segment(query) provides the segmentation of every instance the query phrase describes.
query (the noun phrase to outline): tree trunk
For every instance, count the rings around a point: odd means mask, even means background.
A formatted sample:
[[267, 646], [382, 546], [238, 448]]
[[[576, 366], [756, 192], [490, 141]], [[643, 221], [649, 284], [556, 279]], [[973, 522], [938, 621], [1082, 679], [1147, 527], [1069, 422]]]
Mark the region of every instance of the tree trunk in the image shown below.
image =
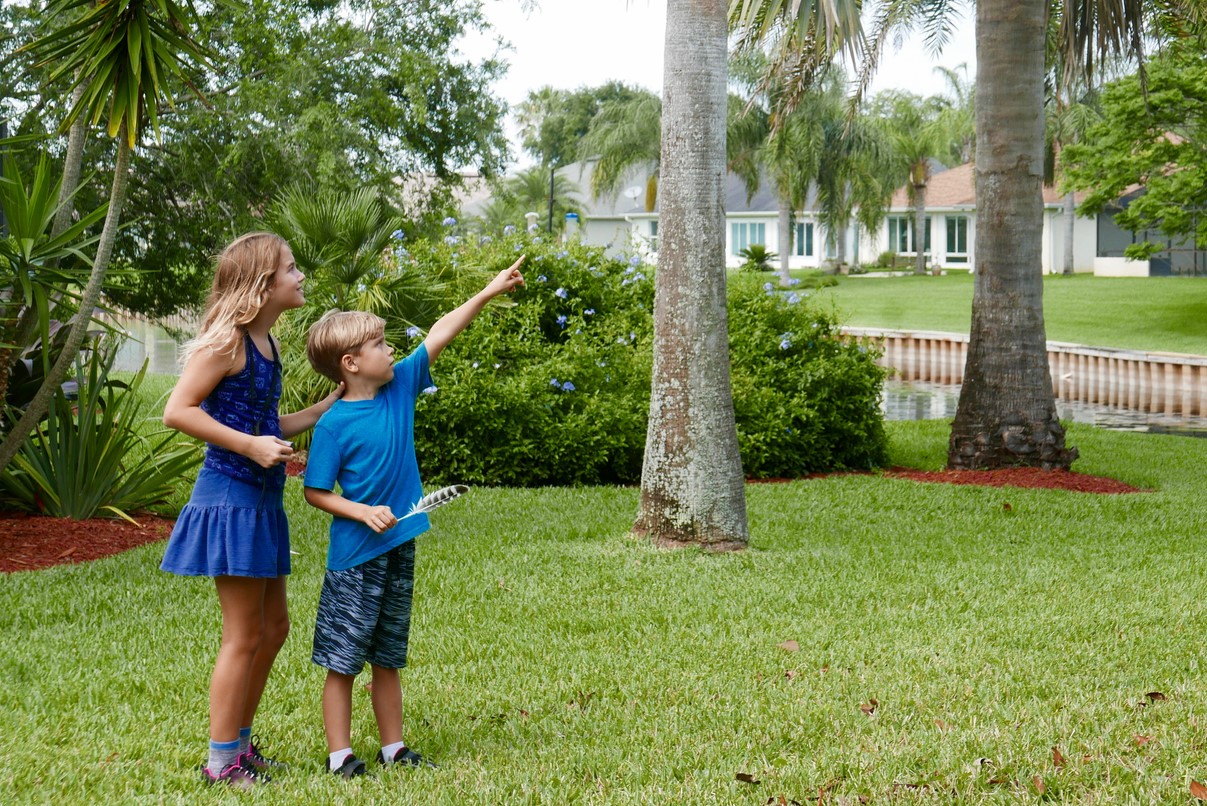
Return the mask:
[[667, 6], [660, 200], [660, 259], [655, 281], [654, 352], [650, 410], [638, 517], [633, 531], [650, 535], [656, 544], [667, 546], [699, 545], [714, 551], [744, 548], [748, 539], [744, 487], [730, 387], [725, 282], [723, 185], [725, 171], [727, 0], [671, 0]]
[[1041, 258], [1043, 153], [1044, 51], [1047, 1], [1043, 0], [979, 0], [976, 6], [977, 75], [977, 143], [976, 168], [977, 249], [970, 340], [963, 383], [949, 444], [948, 468], [967, 469], [1022, 465], [1065, 469], [1077, 456], [1077, 449], [1065, 449], [1065, 433], [1057, 417], [1047, 355], [1042, 303], [1043, 282]]
[[128, 173], [131, 151], [127, 137], [126, 126], [123, 122], [119, 135], [109, 206], [88, 281], [82, 293], [79, 306], [61, 354], [19, 420], [0, 444], [0, 471], [7, 467], [25, 440], [48, 410], [52, 400], [84, 342], [93, 313], [100, 299], [104, 279], [115, 242], [128, 182]]
[[790, 283], [789, 261], [793, 243], [793, 235], [791, 201], [782, 198], [779, 203], [778, 220], [778, 241], [780, 248], [780, 258], [779, 281], [781, 286], [788, 287]]
[[1064, 255], [1063, 274], [1070, 275], [1074, 274], [1074, 248], [1075, 214], [1076, 205], [1073, 191], [1065, 195], [1063, 216], [1064, 226]]
[[914, 275], [922, 275], [926, 274], [926, 255], [925, 244], [926, 222], [925, 217], [927, 184], [923, 181], [915, 184], [914, 189], [914, 238], [915, 260]]

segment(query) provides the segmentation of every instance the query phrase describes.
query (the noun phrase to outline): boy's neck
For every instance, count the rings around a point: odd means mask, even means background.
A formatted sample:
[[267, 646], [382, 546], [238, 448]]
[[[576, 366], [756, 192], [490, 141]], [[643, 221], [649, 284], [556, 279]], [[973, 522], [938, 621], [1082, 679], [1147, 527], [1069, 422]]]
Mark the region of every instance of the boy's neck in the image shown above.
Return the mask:
[[344, 376], [345, 390], [340, 399], [348, 402], [368, 400], [374, 400], [382, 385], [356, 377]]

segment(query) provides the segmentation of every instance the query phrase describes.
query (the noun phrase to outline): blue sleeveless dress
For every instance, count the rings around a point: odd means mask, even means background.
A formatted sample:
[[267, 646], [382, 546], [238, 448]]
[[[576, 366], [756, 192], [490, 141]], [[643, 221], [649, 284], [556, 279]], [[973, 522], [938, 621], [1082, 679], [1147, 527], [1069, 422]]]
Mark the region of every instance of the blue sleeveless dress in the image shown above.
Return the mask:
[[[288, 524], [283, 506], [284, 464], [266, 468], [239, 454], [209, 443], [189, 503], [183, 508], [170, 536], [161, 569], [184, 576], [234, 576], [272, 578], [291, 573]], [[235, 375], [225, 377], [202, 403], [200, 407], [217, 421], [245, 433], [281, 436], [278, 403], [281, 393], [281, 365], [274, 343], [272, 361], [260, 355], [249, 335], [244, 336], [245, 367]]]

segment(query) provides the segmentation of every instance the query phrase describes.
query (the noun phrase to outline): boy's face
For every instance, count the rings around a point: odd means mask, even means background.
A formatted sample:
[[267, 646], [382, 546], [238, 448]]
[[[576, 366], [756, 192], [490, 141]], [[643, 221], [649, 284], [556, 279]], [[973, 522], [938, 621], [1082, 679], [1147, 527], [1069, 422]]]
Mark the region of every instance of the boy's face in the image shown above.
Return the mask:
[[369, 340], [350, 356], [352, 365], [356, 367], [356, 377], [379, 387], [387, 383], [393, 379], [394, 375], [393, 347], [387, 343], [383, 334]]

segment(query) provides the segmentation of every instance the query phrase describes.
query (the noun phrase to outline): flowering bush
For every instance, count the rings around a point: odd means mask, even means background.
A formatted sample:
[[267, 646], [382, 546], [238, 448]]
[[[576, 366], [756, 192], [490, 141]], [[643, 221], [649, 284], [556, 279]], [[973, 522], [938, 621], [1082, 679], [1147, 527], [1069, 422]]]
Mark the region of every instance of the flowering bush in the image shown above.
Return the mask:
[[[652, 355], [653, 268], [634, 258], [607, 258], [600, 248], [553, 242], [520, 229], [491, 240], [465, 236], [453, 243], [441, 238], [410, 241], [401, 261], [418, 276], [440, 278], [446, 310], [477, 292], [492, 276], [524, 253], [526, 286], [492, 303], [441, 355], [432, 372], [435, 383], [417, 401], [415, 440], [421, 470], [429, 484], [468, 483], [500, 485], [629, 484], [639, 482], [646, 435]], [[730, 338], [735, 410], [745, 473], [750, 477], [795, 476], [823, 469], [869, 467], [884, 461], [886, 443], [878, 403], [883, 372], [874, 363], [875, 355], [839, 341], [833, 317], [809, 305], [809, 289], [764, 287], [753, 277], [730, 277]], [[389, 323], [387, 330], [401, 356], [423, 341], [431, 320]]]
[[840, 340], [835, 315], [809, 303], [809, 290], [785, 290], [750, 277], [731, 277], [728, 294], [732, 387], [744, 469], [748, 477], [795, 477], [811, 472], [839, 469], [868, 469], [885, 463], [888, 445], [879, 404], [885, 371], [875, 364], [876, 354], [861, 345]]

